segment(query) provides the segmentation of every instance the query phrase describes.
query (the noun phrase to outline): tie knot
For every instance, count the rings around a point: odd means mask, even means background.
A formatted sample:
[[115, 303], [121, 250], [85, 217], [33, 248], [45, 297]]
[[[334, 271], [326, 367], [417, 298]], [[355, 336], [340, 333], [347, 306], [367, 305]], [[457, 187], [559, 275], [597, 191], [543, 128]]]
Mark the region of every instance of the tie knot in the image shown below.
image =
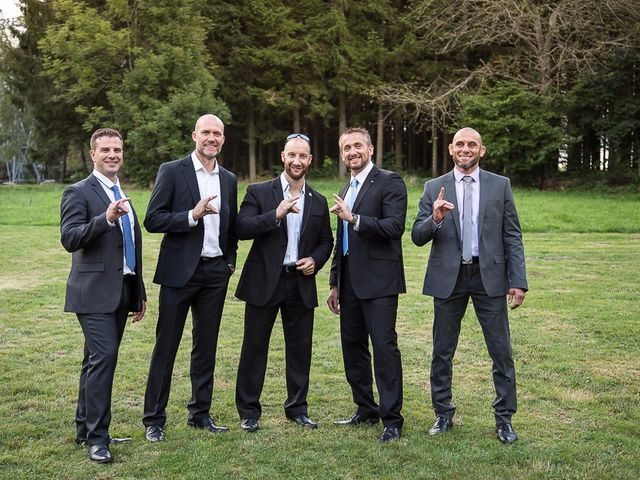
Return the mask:
[[357, 188], [358, 182], [356, 178], [354, 178], [353, 180], [352, 178], [351, 185], [350, 183], [351, 188]]
[[461, 179], [465, 182], [465, 183], [470, 184], [474, 182], [475, 181], [472, 176], [466, 175]]
[[119, 193], [119, 189], [117, 185], [113, 185], [111, 188], [114, 192], [115, 193]]

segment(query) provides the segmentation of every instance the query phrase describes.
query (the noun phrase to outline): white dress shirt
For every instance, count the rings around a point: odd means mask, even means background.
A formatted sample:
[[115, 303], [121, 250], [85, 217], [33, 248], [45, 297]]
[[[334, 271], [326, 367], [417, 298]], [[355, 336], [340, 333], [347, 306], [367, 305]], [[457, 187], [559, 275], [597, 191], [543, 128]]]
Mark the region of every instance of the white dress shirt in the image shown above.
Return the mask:
[[479, 202], [480, 194], [480, 185], [479, 181], [480, 175], [480, 168], [476, 168], [472, 173], [468, 174], [461, 172], [456, 168], [454, 170], [455, 184], [459, 218], [461, 231], [461, 238], [464, 238], [464, 221], [463, 217], [464, 205], [464, 184], [463, 177], [470, 176], [475, 180], [470, 185], [472, 192], [472, 252], [472, 256], [476, 257], [479, 256], [478, 227]]
[[[196, 155], [194, 150], [191, 156], [196, 175], [200, 196], [201, 199], [207, 196], [217, 195], [210, 203], [219, 213], [221, 208], [221, 191], [220, 184], [219, 165], [217, 161], [215, 167], [211, 173], [208, 172]], [[220, 220], [220, 213], [206, 215], [199, 220], [203, 222], [204, 230], [203, 246], [201, 256], [211, 258], [223, 255], [219, 242]], [[193, 218], [193, 209], [188, 212], [189, 218], [189, 225], [194, 228], [199, 222]]]
[[[99, 181], [103, 189], [112, 203], [116, 201], [114, 192], [111, 188], [115, 185], [117, 185], [122, 198], [126, 198], [126, 196], [122, 189], [118, 178], [115, 183], [102, 174], [98, 170], [94, 169], [93, 174]], [[132, 207], [128, 206], [129, 210], [127, 214], [130, 223], [131, 233], [135, 249], [135, 241], [136, 241], [134, 228], [135, 216], [134, 218]], [[136, 275], [127, 265], [125, 255], [125, 250], [123, 247], [123, 275]], [[123, 231], [122, 219], [118, 220], [121, 231]], [[113, 226], [115, 227], [115, 223], [108, 222]], [[124, 243], [124, 233], [123, 235], [123, 245]]]
[[[286, 215], [287, 229], [287, 247], [283, 263], [283, 265], [294, 265], [298, 259], [298, 245], [300, 238], [305, 200], [305, 191], [306, 183], [304, 183], [300, 192], [296, 205], [299, 213], [290, 212]], [[283, 171], [280, 177], [284, 199], [288, 199], [292, 198], [290, 187]]]

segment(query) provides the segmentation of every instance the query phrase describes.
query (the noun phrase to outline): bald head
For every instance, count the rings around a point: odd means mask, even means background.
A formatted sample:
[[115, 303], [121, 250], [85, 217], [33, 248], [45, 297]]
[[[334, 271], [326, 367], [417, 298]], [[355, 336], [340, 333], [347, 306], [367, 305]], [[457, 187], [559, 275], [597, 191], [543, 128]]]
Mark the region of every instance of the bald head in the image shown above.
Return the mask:
[[203, 123], [208, 123], [212, 122], [218, 124], [224, 132], [224, 124], [221, 119], [217, 116], [212, 114], [205, 114], [198, 118], [195, 125], [194, 130], [194, 131], [198, 131], [198, 128], [202, 126]]
[[224, 125], [220, 118], [212, 114], [207, 114], [198, 118], [192, 133], [192, 138], [195, 143], [195, 148], [196, 154], [202, 163], [210, 166], [214, 165], [214, 161], [216, 157], [220, 152], [225, 139], [224, 134]]
[[449, 147], [449, 152], [458, 170], [466, 174], [473, 172], [478, 166], [480, 158], [482, 158], [486, 152], [486, 149], [482, 143], [482, 139], [479, 132], [468, 126], [457, 131]]

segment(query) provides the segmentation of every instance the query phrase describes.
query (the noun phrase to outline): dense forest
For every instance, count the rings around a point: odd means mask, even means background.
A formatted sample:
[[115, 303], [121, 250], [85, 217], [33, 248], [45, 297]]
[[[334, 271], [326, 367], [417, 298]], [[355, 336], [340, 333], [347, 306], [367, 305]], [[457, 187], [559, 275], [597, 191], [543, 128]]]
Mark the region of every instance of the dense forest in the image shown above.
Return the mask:
[[618, 184], [640, 181], [640, 13], [635, 0], [295, 0], [262, 0], [204, 1], [188, 0], [20, 0], [21, 17], [3, 23], [0, 41], [0, 157], [4, 165], [0, 181], [75, 180], [91, 170], [87, 139], [96, 127], [111, 126], [125, 134], [127, 179], [144, 185], [152, 183], [159, 163], [185, 155], [192, 148], [191, 131], [198, 115], [214, 112], [226, 122], [226, 140], [220, 160], [235, 173], [252, 179], [278, 171], [284, 136], [294, 131], [311, 136], [315, 175], [344, 175], [344, 168], [338, 160], [337, 137], [346, 126], [365, 126], [373, 135], [378, 165], [422, 176], [436, 176], [450, 169], [446, 148], [456, 127], [469, 124], [481, 132], [488, 150], [484, 168], [512, 176], [517, 183], [545, 188], [560, 176], [584, 177], [606, 175]]

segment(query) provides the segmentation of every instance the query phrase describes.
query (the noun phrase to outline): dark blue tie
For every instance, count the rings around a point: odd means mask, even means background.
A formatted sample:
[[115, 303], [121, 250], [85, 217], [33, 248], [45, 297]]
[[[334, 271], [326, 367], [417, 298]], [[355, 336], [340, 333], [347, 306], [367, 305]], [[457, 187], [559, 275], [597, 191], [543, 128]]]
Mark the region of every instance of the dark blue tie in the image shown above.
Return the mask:
[[[135, 270], [136, 261], [135, 256], [135, 250], [131, 228], [131, 224], [127, 213], [120, 218], [124, 238], [125, 254], [126, 264], [132, 272]], [[113, 190], [115, 199], [118, 200], [122, 198], [117, 184], [110, 188]]]

